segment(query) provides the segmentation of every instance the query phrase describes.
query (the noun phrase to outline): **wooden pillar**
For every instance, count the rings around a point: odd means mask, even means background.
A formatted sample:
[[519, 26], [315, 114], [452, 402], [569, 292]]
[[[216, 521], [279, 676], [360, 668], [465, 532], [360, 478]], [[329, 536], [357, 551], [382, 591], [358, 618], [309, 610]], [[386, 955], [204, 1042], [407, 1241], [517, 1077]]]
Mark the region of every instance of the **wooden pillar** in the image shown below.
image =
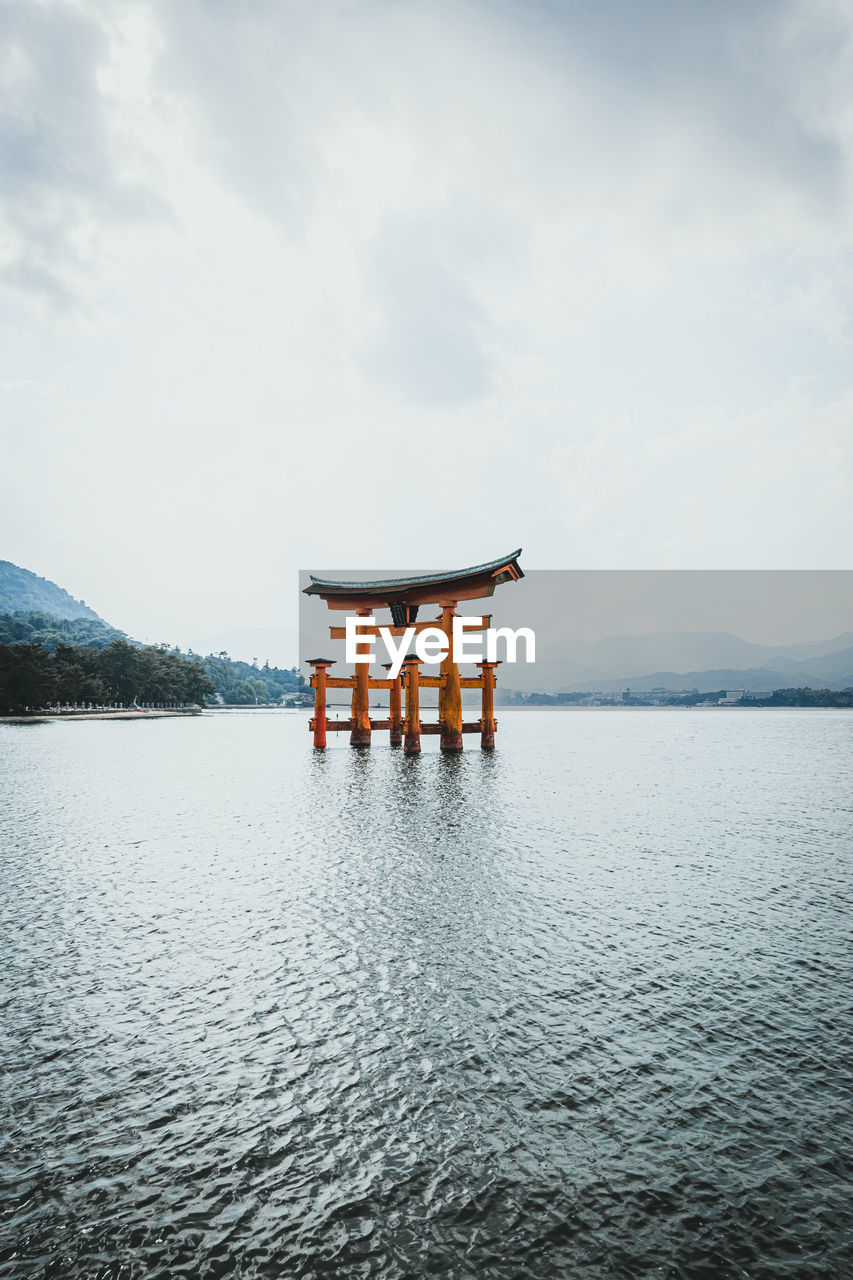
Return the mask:
[[476, 665], [481, 669], [483, 682], [482, 689], [481, 748], [489, 750], [493, 749], [495, 745], [494, 737], [495, 731], [494, 706], [495, 667], [500, 664], [496, 662], [483, 662]]
[[446, 656], [441, 665], [441, 672], [443, 683], [439, 691], [440, 748], [444, 751], [459, 751], [463, 750], [462, 725], [462, 706], [459, 668], [454, 659], [452, 645], [453, 641], [452, 630], [456, 601], [441, 601], [442, 614], [440, 627], [448, 637], [450, 647]]
[[421, 752], [420, 735], [419, 694], [419, 660], [416, 655], [409, 655], [405, 660], [406, 710], [405, 721], [404, 754], [417, 754]]
[[[355, 663], [355, 675], [351, 706], [351, 723], [350, 744], [357, 746], [369, 746], [371, 742], [371, 732], [369, 714], [369, 686], [370, 672], [369, 663]], [[372, 610], [368, 608], [360, 608], [355, 611], [359, 617], [371, 616]]]
[[[390, 710], [389, 714], [390, 724], [390, 730], [389, 741], [391, 746], [400, 746], [403, 740], [402, 723], [401, 678], [399, 672], [392, 684], [390, 691]], [[385, 663], [384, 668], [390, 672], [391, 663]]]
[[313, 746], [319, 748], [326, 748], [326, 686], [327, 668], [334, 664], [331, 660], [318, 658], [312, 660], [308, 660], [308, 664], [315, 669], [310, 682], [314, 689], [314, 719]]

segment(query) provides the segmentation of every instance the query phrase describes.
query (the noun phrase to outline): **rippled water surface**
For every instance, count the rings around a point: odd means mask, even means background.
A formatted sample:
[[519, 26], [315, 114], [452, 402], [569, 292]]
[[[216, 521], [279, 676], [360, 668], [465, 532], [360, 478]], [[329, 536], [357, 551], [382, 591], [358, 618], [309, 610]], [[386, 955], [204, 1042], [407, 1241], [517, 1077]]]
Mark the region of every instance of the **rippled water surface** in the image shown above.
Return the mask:
[[381, 740], [368, 752], [338, 742], [315, 754], [302, 713], [249, 713], [133, 723], [84, 722], [0, 727], [3, 967], [2, 1277], [473, 1277], [498, 1280], [561, 1277], [851, 1277], [850, 880], [853, 716], [846, 712], [733, 710], [502, 711], [498, 750], [444, 758], [430, 737], [420, 758], [408, 759]]

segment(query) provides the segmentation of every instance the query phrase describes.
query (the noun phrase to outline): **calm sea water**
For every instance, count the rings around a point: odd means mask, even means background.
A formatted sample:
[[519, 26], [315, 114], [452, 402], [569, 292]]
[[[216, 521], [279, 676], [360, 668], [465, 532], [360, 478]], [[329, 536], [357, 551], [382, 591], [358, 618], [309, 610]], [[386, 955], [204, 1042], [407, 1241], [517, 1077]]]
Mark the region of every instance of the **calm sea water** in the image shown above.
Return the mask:
[[190, 720], [0, 726], [3, 968], [3, 1278], [225, 1277], [691, 1278], [851, 1277], [851, 1048], [850, 923], [853, 714], [821, 711], [502, 711], [498, 751], [443, 758], [433, 737], [414, 760], [380, 742], [368, 753], [338, 742], [314, 754], [302, 713], [214, 714]]

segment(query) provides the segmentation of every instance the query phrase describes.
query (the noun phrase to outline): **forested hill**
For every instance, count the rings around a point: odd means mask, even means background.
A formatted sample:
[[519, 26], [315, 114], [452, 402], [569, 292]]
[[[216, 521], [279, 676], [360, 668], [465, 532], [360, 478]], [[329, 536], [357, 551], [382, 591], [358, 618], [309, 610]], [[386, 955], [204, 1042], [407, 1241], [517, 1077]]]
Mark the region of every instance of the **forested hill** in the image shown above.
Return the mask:
[[61, 619], [88, 619], [102, 622], [98, 614], [82, 601], [77, 600], [55, 583], [5, 560], [0, 560], [0, 610], [1, 614], [37, 610]]
[[298, 668], [282, 669], [266, 664], [262, 667], [233, 659], [224, 653], [198, 658], [222, 701], [227, 705], [246, 705], [275, 703], [286, 697], [306, 693], [306, 683]]
[[[90, 681], [88, 694], [77, 692], [73, 700], [95, 697], [95, 689], [112, 689], [115, 682], [104, 673], [120, 664], [138, 681], [137, 698], [155, 701], [168, 701], [165, 690], [180, 676], [177, 684], [205, 695], [211, 704], [249, 705], [277, 703], [305, 691], [305, 682], [297, 668], [287, 670], [232, 660], [226, 652], [208, 655], [186, 654], [168, 645], [143, 645], [107, 623], [82, 601], [78, 601], [56, 584], [7, 561], [0, 561], [0, 648], [9, 704], [12, 700], [10, 680], [21, 685], [13, 700], [31, 707], [50, 688], [53, 701], [64, 699], [69, 671], [83, 672]], [[46, 664], [33, 657], [35, 645], [56, 659]], [[79, 679], [73, 688], [84, 688]]]
[[95, 649], [106, 649], [113, 640], [128, 641], [133, 644], [125, 634], [96, 617], [61, 618], [40, 610], [31, 610], [0, 613], [0, 645], [39, 644], [53, 654], [59, 644]]
[[[192, 667], [211, 682], [207, 700], [232, 705], [274, 704], [305, 691], [305, 681], [297, 669], [288, 670], [234, 661], [225, 652], [204, 657], [163, 646], [144, 646], [97, 618], [62, 619], [38, 610], [0, 614], [0, 713], [38, 705], [38, 699], [49, 692], [54, 701], [70, 696], [72, 701], [94, 697], [97, 687], [114, 687], [103, 673], [115, 666], [120, 654], [125, 668], [137, 678], [136, 695], [140, 700], [165, 701], [167, 686], [176, 672], [181, 673], [182, 687], [200, 689], [190, 678]], [[35, 646], [57, 659], [57, 665], [38, 663], [32, 652]], [[113, 657], [100, 661], [98, 653], [110, 650]], [[134, 665], [127, 653], [137, 651], [140, 660]], [[81, 685], [81, 672], [93, 679]], [[68, 681], [72, 668], [76, 683]], [[73, 688], [71, 696], [64, 691]]]

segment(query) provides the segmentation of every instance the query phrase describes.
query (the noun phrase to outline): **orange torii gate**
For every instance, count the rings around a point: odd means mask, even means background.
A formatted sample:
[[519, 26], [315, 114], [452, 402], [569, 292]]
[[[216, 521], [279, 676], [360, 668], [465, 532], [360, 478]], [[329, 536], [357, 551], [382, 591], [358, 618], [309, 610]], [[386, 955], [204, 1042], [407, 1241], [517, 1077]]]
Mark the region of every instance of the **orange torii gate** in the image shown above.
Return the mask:
[[[304, 594], [321, 596], [331, 610], [354, 611], [357, 616], [370, 617], [377, 608], [390, 608], [392, 618], [391, 634], [400, 638], [411, 627], [417, 632], [438, 627], [448, 638], [449, 645], [438, 676], [421, 676], [419, 656], [410, 653], [404, 660], [402, 672], [395, 679], [371, 677], [368, 663], [358, 663], [353, 677], [332, 677], [328, 672], [334, 660], [319, 657], [307, 661], [315, 669], [310, 681], [314, 689], [314, 716], [310, 722], [315, 747], [325, 747], [327, 731], [349, 731], [351, 745], [370, 746], [372, 730], [388, 730], [391, 745], [403, 744], [405, 754], [419, 753], [421, 734], [439, 734], [442, 751], [462, 751], [464, 734], [479, 732], [483, 749], [493, 749], [497, 723], [494, 717], [495, 660], [476, 663], [482, 674], [477, 677], [461, 677], [452, 649], [453, 622], [458, 601], [491, 597], [497, 585], [525, 576], [517, 562], [521, 548], [509, 556], [467, 569], [396, 579], [362, 582], [331, 581], [313, 577]], [[328, 721], [326, 714], [326, 691], [330, 688], [352, 689], [351, 718]], [[421, 723], [419, 706], [419, 688], [439, 689], [438, 723]], [[482, 690], [482, 717], [477, 722], [463, 722], [461, 690], [466, 688]], [[389, 719], [371, 720], [369, 714], [369, 690], [388, 689], [391, 698]], [[436, 604], [442, 612], [434, 621], [416, 621], [418, 610], [422, 604]], [[492, 624], [490, 614], [465, 625], [468, 630], [485, 630]], [[346, 627], [330, 627], [331, 639], [345, 639]], [[360, 628], [361, 636], [379, 635], [378, 626]], [[405, 687], [405, 714], [401, 700]]]

